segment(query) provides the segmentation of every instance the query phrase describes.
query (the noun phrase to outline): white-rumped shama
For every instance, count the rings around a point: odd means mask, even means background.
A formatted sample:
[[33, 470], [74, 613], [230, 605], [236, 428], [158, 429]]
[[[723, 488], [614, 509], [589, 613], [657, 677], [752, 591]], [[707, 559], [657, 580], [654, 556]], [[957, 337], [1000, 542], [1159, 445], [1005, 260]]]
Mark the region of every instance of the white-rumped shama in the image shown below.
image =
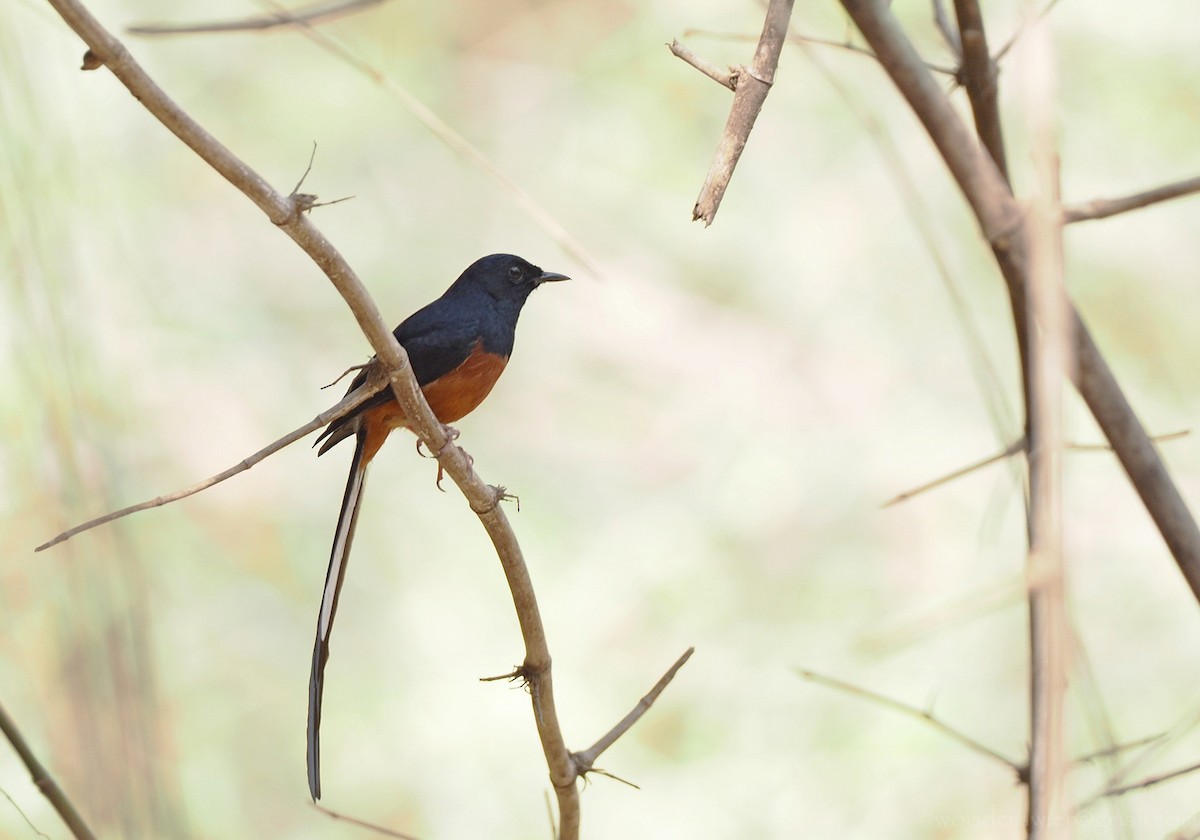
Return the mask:
[[[512, 351], [518, 317], [530, 293], [544, 282], [567, 280], [565, 275], [547, 272], [514, 255], [496, 254], [479, 259], [465, 270], [441, 297], [414, 313], [396, 328], [393, 334], [406, 351], [415, 377], [434, 414], [442, 424], [452, 423], [475, 409], [488, 395], [504, 369]], [[315, 801], [321, 796], [319, 736], [323, 688], [323, 675], [329, 652], [329, 640], [357, 519], [368, 465], [393, 429], [410, 428], [403, 411], [389, 390], [383, 390], [345, 416], [332, 422], [318, 438], [319, 455], [352, 434], [356, 443], [333, 542], [318, 620], [310, 675], [307, 744], [307, 763], [310, 792]], [[355, 377], [347, 394], [366, 382], [365, 369]]]

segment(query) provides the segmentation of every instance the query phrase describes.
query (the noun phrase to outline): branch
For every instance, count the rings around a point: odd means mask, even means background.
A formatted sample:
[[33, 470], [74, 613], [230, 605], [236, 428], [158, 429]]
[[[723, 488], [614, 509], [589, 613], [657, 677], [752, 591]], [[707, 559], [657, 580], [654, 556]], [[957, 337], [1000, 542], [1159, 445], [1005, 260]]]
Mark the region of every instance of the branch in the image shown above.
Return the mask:
[[280, 11], [238, 20], [176, 25], [162, 25], [148, 24], [128, 27], [126, 31], [131, 34], [156, 36], [163, 35], [236, 32], [241, 31], [261, 31], [282, 26], [309, 25], [324, 22], [383, 3], [387, 0], [335, 0], [335, 2], [320, 2], [295, 11]]
[[[1027, 451], [1025, 438], [1021, 437], [1000, 452], [950, 472], [916, 487], [905, 491], [885, 501], [880, 507], [885, 508], [907, 501], [917, 496], [972, 473], [992, 464]], [[1112, 446], [1105, 444], [1087, 444], [1069, 443], [1064, 447], [1069, 450], [1081, 452], [1112, 452]], [[1179, 439], [1190, 435], [1190, 429], [1178, 431], [1154, 436], [1150, 439], [1156, 443], [1161, 443]]]
[[115, 521], [131, 514], [158, 507], [183, 499], [207, 489], [251, 468], [266, 458], [314, 431], [347, 414], [388, 385], [380, 370], [376, 375], [371, 376], [366, 384], [303, 426], [298, 428], [227, 469], [202, 481], [181, 490], [117, 510], [87, 521], [62, 532], [50, 540], [36, 547], [35, 552], [45, 550], [93, 528]]
[[1026, 778], [1027, 768], [960, 731], [946, 724], [928, 712], [873, 691], [842, 680], [805, 669], [795, 669], [798, 676], [807, 681], [814, 682], [920, 720], [940, 732], [975, 752], [990, 758], [1012, 770], [1021, 781]]
[[329, 277], [348, 304], [388, 376], [390, 387], [413, 430], [459, 487], [480, 520], [496, 548], [512, 594], [526, 650], [525, 661], [537, 729], [559, 805], [561, 839], [578, 838], [580, 814], [576, 772], [559, 727], [553, 696], [550, 654], [527, 567], [513, 531], [499, 503], [500, 494], [475, 474], [469, 456], [449, 438], [429, 407], [413, 375], [406, 354], [382, 318], [367, 290], [332, 244], [298, 211], [294, 198], [283, 196], [188, 116], [135, 62], [126, 49], [76, 0], [48, 0], [58, 13], [88, 46], [92, 61], [105, 65], [156, 118], [265, 212], [270, 220], [295, 241]]
[[[288, 16], [286, 22], [319, 46], [374, 83], [379, 85], [399, 101], [403, 108], [444, 145], [477, 167], [511, 195], [513, 200], [564, 252], [594, 275], [600, 274], [596, 262], [583, 246], [546, 210], [526, 191], [506, 175], [480, 150], [408, 90], [355, 53], [326, 30], [319, 30], [310, 25], [309, 19], [280, 10], [277, 15]], [[144, 35], [173, 34], [168, 31], [151, 27], [140, 27], [135, 30]], [[202, 24], [196, 29], [180, 27], [180, 31], [211, 31]]]
[[671, 42], [668, 49], [675, 55], [721, 85], [736, 92], [736, 75], [734, 71], [721, 68], [691, 50], [676, 39]]
[[1200, 761], [1188, 766], [1164, 773], [1148, 777], [1133, 783], [1107, 789], [1102, 795], [1107, 797], [1120, 796], [1135, 790], [1147, 788], [1169, 780], [1177, 778], [1200, 770]]
[[960, 75], [972, 107], [976, 128], [980, 138], [1005, 180], [1009, 180], [1002, 128], [998, 108], [996, 67], [990, 56], [981, 12], [977, 0], [954, 0], [962, 49], [962, 61]]
[[[847, 39], [841, 41], [791, 32], [786, 39], [789, 43], [801, 47], [811, 44], [835, 48], [873, 59], [874, 55], [870, 50]], [[740, 42], [753, 42], [757, 40], [753, 35], [698, 29], [689, 29], [684, 32], [685, 37], [701, 36], [713, 39]], [[926, 66], [932, 71], [952, 77], [956, 77], [958, 73], [956, 68], [925, 61]], [[716, 66], [702, 58], [698, 57], [687, 48], [680, 45], [682, 50], [709, 68]], [[676, 53], [673, 41], [672, 52], [708, 74], [701, 66], [694, 64], [692, 60]], [[714, 78], [715, 81], [733, 89], [732, 85], [725, 83], [722, 78]], [[717, 73], [725, 73], [719, 69]]]
[[[1025, 306], [1027, 245], [1022, 212], [993, 162], [981, 149], [919, 57], [891, 12], [880, 0], [840, 0], [877, 56], [926, 129], [981, 225], [984, 236], [992, 246], [1016, 309]], [[1200, 600], [1200, 531], [1154, 446], [1141, 425], [1079, 315], [1072, 307], [1069, 311], [1077, 366], [1071, 373], [1080, 392], [1159, 529], [1195, 597]]]
[[418, 840], [414, 836], [402, 833], [374, 823], [334, 811], [314, 801], [309, 801], [310, 806], [325, 814], [335, 821], [342, 821], [380, 835], [398, 840]]
[[[774, 80], [774, 76], [786, 36], [794, 0], [770, 0], [760, 38], [751, 65], [734, 69], [730, 84], [721, 82], [734, 90], [734, 100], [726, 126], [698, 199], [693, 209], [693, 220], [703, 220], [706, 226], [711, 225], [748, 138]], [[721, 81], [706, 70], [706, 75]], [[679, 54], [672, 46], [672, 53]], [[699, 68], [698, 64], [688, 61]]]
[[1066, 792], [1067, 763], [1064, 742], [1064, 710], [1068, 671], [1068, 621], [1066, 611], [1066, 567], [1063, 545], [1063, 486], [1062, 482], [1064, 373], [1074, 367], [1071, 357], [1071, 323], [1063, 278], [1062, 235], [1054, 103], [1047, 88], [1053, 75], [1044, 71], [1051, 64], [1049, 36], [1043, 30], [1030, 46], [1033, 67], [1044, 72], [1035, 84], [1027, 79], [1024, 93], [1036, 182], [1027, 228], [1030, 255], [1026, 323], [1039, 326], [1028, 334], [1028, 453], [1030, 500], [1028, 527], [1029, 543], [1025, 566], [1030, 632], [1029, 684], [1030, 730], [1027, 835], [1032, 840], [1066, 837], [1071, 815]]
[[1194, 194], [1200, 191], [1200, 177], [1193, 177], [1135, 194], [1113, 199], [1096, 199], [1085, 203], [1068, 206], [1063, 209], [1063, 224], [1069, 224], [1084, 221], [1106, 218], [1169, 200]]
[[997, 462], [1004, 460], [1026, 449], [1025, 438], [1022, 437], [998, 453], [951, 472], [912, 489], [903, 492], [882, 503], [881, 508], [886, 508], [910, 499]]
[[43, 765], [39, 762], [13, 720], [0, 704], [0, 730], [8, 740], [29, 772], [34, 785], [38, 788], [51, 804], [77, 840], [95, 840], [95, 836], [86, 824], [74, 805]]
[[650, 708], [659, 696], [694, 652], [694, 647], [689, 647], [654, 686], [622, 720], [587, 750], [571, 754], [581, 774], [591, 771], [595, 760], [638, 721]]

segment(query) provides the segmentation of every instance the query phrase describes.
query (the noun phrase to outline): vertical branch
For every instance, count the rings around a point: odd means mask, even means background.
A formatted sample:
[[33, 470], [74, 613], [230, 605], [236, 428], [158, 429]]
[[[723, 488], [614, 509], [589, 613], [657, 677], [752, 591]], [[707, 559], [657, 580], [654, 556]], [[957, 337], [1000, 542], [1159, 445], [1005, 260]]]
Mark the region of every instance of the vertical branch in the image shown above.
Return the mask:
[[1027, 837], [1039, 840], [1070, 837], [1065, 781], [1066, 769], [1063, 732], [1063, 710], [1067, 673], [1069, 627], [1066, 618], [1062, 529], [1062, 407], [1065, 372], [1070, 366], [1070, 312], [1062, 281], [1061, 210], [1054, 124], [1053, 70], [1050, 45], [1043, 26], [1039, 36], [1027, 41], [1027, 55], [1021, 65], [1038, 187], [1027, 224], [1030, 251], [1027, 323], [1039, 325], [1029, 333], [1029, 450], [1030, 492], [1029, 547], [1026, 566], [1030, 628], [1030, 745]]
[[962, 64], [958, 74], [971, 102], [975, 125], [981, 141], [1006, 181], [1010, 181], [997, 99], [998, 94], [996, 65], [991, 57], [978, 0], [955, 0], [955, 9], [962, 48]]

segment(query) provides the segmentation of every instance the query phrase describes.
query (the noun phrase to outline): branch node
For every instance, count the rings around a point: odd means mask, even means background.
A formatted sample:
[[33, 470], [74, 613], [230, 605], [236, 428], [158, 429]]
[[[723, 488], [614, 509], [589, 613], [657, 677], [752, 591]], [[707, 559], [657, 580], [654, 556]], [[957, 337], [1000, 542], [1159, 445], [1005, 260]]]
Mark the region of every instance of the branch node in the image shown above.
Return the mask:
[[520, 512], [520, 500], [519, 496], [508, 492], [507, 488], [502, 485], [487, 485], [492, 499], [479, 506], [472, 502], [471, 507], [472, 511], [481, 516], [489, 514], [493, 512], [498, 508], [500, 504], [506, 501], [515, 501], [517, 505], [517, 511]]
[[83, 71], [89, 71], [96, 70], [105, 64], [104, 60], [96, 53], [89, 48], [84, 54], [80, 69]]

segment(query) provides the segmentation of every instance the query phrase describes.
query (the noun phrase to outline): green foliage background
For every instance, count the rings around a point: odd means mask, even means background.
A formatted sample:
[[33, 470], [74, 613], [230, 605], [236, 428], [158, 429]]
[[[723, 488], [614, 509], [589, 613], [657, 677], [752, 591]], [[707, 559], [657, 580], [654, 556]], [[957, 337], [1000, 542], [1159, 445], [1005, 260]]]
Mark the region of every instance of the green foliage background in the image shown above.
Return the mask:
[[[459, 425], [481, 475], [521, 495], [512, 517], [533, 572], [553, 648], [560, 713], [570, 745], [583, 749], [619, 719], [689, 644], [698, 652], [657, 705], [601, 762], [641, 791], [598, 777], [583, 792], [585, 837], [1020, 837], [1023, 798], [1009, 771], [908, 719], [798, 679], [797, 665], [852, 679], [920, 707], [1019, 760], [1027, 730], [1021, 495], [1012, 470], [997, 465], [896, 508], [879, 509], [889, 496], [1003, 448], [1019, 433], [1007, 300], [984, 246], [928, 141], [872, 60], [829, 48], [787, 48], [773, 91], [712, 229], [688, 221], [729, 105], [729, 94], [669, 55], [663, 44], [690, 28], [758, 35], [762, 11], [755, 2], [393, 2], [326, 27], [361, 58], [432, 107], [549, 210], [596, 258], [598, 277], [576, 265], [486, 176], [442, 145], [387, 92], [296, 33], [126, 40], [135, 56], [184, 108], [278, 187], [291, 188], [318, 144], [306, 191], [353, 199], [313, 214], [395, 321], [436, 295], [477, 255], [508, 250], [578, 279], [538, 293], [526, 310], [513, 363], [486, 406]], [[0, 699], [104, 837], [359, 837], [306, 805], [303, 740], [311, 633], [348, 455], [292, 447], [218, 489], [33, 555], [33, 546], [78, 520], [183, 486], [232, 464], [326, 408], [336, 396], [317, 389], [370, 352], [333, 288], [284, 235], [148, 116], [106, 72], [78, 73], [83, 46], [46, 5], [26, 0], [0, 4]], [[524, 694], [476, 678], [508, 671], [522, 652], [499, 564], [459, 494], [433, 489], [434, 467], [398, 438], [374, 465], [330, 663], [324, 736], [327, 805], [425, 838], [546, 836], [545, 773]], [[1160, 732], [1193, 712], [1197, 696], [1196, 605], [1111, 456], [1079, 452], [1065, 465], [1071, 605], [1081, 648], [1067, 708], [1073, 754]], [[1200, 53], [1176, 3], [1138, 9], [1110, 2], [1063, 3], [1054, 11], [1065, 200], [1126, 194], [1200, 169]], [[1194, 199], [1067, 231], [1068, 285], [1146, 424], [1155, 433], [1196, 426], [1200, 206]], [[1190, 777], [1079, 815], [1078, 837], [1162, 836], [1194, 815], [1200, 782]], [[919, 189], [926, 219], [1004, 385], [982, 389], [955, 310], [878, 144], [854, 110], [880, 123]], [[0, 836], [26, 837], [65, 834], [13, 755], [0, 747]], [[109, 26], [255, 15], [256, 5], [104, 0], [91, 8]], [[1029, 183], [1012, 55], [1000, 76], [1018, 184]], [[1194, 435], [1164, 448], [1187, 498], [1200, 500], [1200, 443]], [[845, 26], [835, 3], [797, 5], [795, 30], [840, 39]], [[932, 62], [951, 64], [919, 2], [895, 4]], [[720, 64], [747, 60], [752, 45], [693, 36], [688, 42]], [[1200, 737], [1190, 729], [1144, 773], [1194, 762]], [[1019, 26], [1018, 4], [984, 3], [996, 45]], [[1067, 405], [1072, 441], [1099, 440], [1074, 394]], [[1096, 791], [1104, 772], [1087, 764], [1070, 777], [1081, 799]]]

